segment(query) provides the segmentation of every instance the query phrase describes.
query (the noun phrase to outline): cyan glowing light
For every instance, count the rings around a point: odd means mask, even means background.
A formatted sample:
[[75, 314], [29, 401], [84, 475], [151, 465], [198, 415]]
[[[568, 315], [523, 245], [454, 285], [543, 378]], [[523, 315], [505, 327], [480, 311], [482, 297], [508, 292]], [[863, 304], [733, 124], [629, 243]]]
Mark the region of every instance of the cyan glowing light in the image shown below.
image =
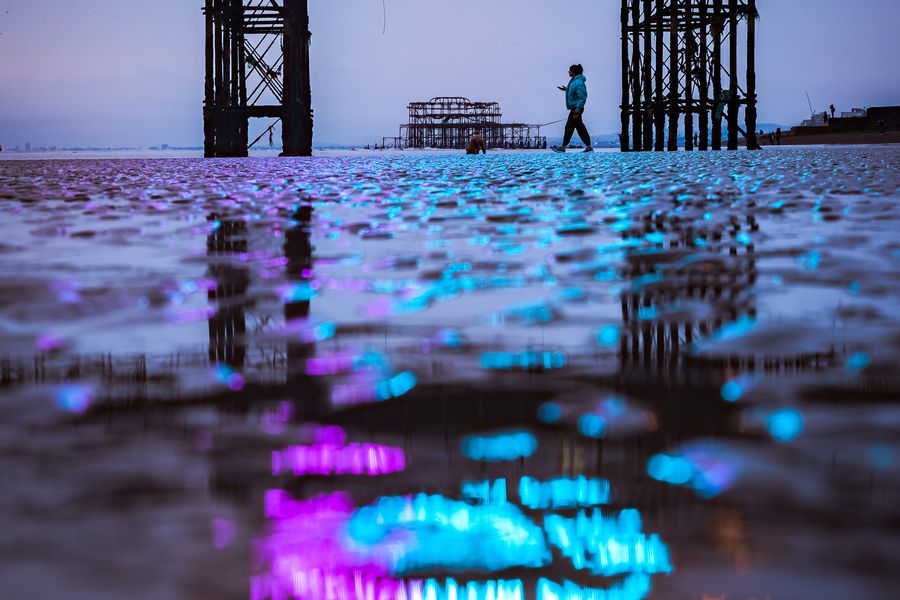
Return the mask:
[[538, 442], [535, 436], [529, 432], [518, 432], [514, 433], [502, 434], [490, 436], [468, 436], [462, 440], [462, 451], [465, 456], [472, 460], [491, 462], [512, 461], [532, 456], [537, 450]]
[[228, 387], [231, 391], [238, 392], [244, 389], [246, 381], [243, 375], [226, 365], [217, 365], [214, 370], [217, 379]]
[[291, 303], [308, 302], [317, 296], [317, 285], [312, 282], [305, 281], [285, 286], [281, 291], [281, 298], [283, 302]]
[[85, 413], [90, 407], [94, 400], [94, 393], [92, 388], [86, 385], [78, 384], [72, 384], [60, 387], [56, 391], [56, 404], [58, 408], [65, 411], [77, 414]]
[[650, 577], [644, 574], [630, 575], [620, 582], [607, 589], [583, 587], [573, 582], [567, 580], [560, 584], [551, 581], [542, 577], [538, 582], [536, 592], [536, 600], [642, 600], [648, 596], [651, 590], [651, 584]]
[[653, 456], [648, 462], [647, 473], [651, 478], [674, 485], [681, 485], [692, 488], [700, 497], [709, 498], [716, 496], [734, 485], [740, 472], [740, 466], [738, 458], [722, 444], [702, 441], [685, 445], [681, 450]]
[[728, 324], [722, 327], [713, 334], [712, 338], [717, 341], [726, 341], [740, 338], [750, 333], [756, 328], [757, 324], [756, 319], [749, 317], [744, 317], [734, 322]]
[[503, 504], [507, 502], [507, 484], [506, 479], [499, 479], [493, 482], [488, 480], [476, 483], [472, 482], [463, 483], [462, 488], [462, 494], [463, 498], [476, 501], [482, 503]]
[[435, 340], [439, 346], [450, 348], [459, 348], [463, 345], [464, 341], [463, 337], [459, 331], [455, 329], [448, 329], [442, 329], [436, 333]]
[[783, 409], [775, 412], [770, 415], [767, 420], [767, 427], [771, 436], [776, 440], [780, 442], [785, 443], [793, 441], [802, 433], [803, 425], [803, 417], [797, 410], [791, 409]]
[[587, 437], [596, 438], [602, 438], [606, 430], [606, 422], [602, 416], [591, 413], [580, 416], [578, 427], [581, 434]]
[[591, 507], [608, 503], [610, 498], [610, 483], [603, 479], [587, 479], [583, 475], [573, 479], [565, 477], [547, 481], [541, 481], [527, 477], [521, 477], [519, 484], [519, 495], [522, 505], [534, 510], [561, 509]]
[[656, 534], [647, 535], [642, 532], [642, 523], [639, 511], [635, 509], [625, 509], [616, 517], [605, 517], [599, 509], [594, 509], [589, 513], [582, 509], [575, 517], [570, 518], [555, 514], [545, 515], [544, 529], [550, 544], [560, 549], [563, 555], [570, 560], [575, 570], [586, 570], [595, 575], [609, 577], [627, 574], [643, 574], [668, 573], [672, 571], [667, 547]]
[[378, 383], [375, 390], [376, 399], [383, 401], [400, 397], [406, 394], [416, 387], [417, 380], [414, 374], [410, 372], [403, 372], [387, 380]]
[[474, 569], [497, 571], [518, 567], [535, 568], [549, 564], [552, 558], [540, 528], [522, 514], [521, 510], [512, 504], [487, 504], [473, 505], [443, 497], [420, 494], [414, 498], [402, 497], [384, 497], [374, 505], [358, 509], [350, 519], [347, 530], [351, 540], [363, 546], [394, 550], [388, 558], [391, 572], [398, 575], [438, 568], [459, 572]]
[[561, 409], [558, 403], [553, 402], [549, 402], [541, 405], [538, 409], [538, 419], [542, 422], [550, 425], [558, 423], [561, 417]]
[[797, 257], [797, 263], [802, 269], [812, 271], [818, 269], [821, 263], [821, 256], [819, 252], [814, 250], [806, 254], [801, 255]]
[[638, 309], [638, 320], [643, 321], [653, 320], [657, 319], [658, 311], [656, 307], [652, 306], [643, 306]]
[[620, 327], [613, 325], [607, 325], [600, 329], [597, 336], [600, 344], [607, 347], [614, 347], [618, 345], [620, 338]]
[[482, 368], [493, 370], [550, 370], [563, 368], [567, 362], [564, 354], [555, 352], [544, 352], [528, 351], [520, 353], [499, 352], [482, 354], [481, 361]]
[[868, 354], [864, 352], [858, 352], [853, 354], [848, 358], [847, 363], [848, 369], [858, 372], [865, 370], [870, 364], [871, 360]]
[[729, 381], [724, 384], [721, 389], [721, 396], [725, 401], [733, 403], [739, 401], [744, 392], [739, 382], [732, 380], [734, 381]]
[[374, 444], [350, 444], [346, 446], [319, 443], [311, 446], [292, 446], [280, 451], [274, 451], [272, 455], [272, 471], [275, 476], [289, 472], [297, 476], [314, 475], [363, 475], [374, 476], [403, 471], [406, 465], [405, 453], [403, 449]]
[[686, 458], [679, 456], [671, 456], [664, 454], [660, 454], [652, 457], [648, 463], [648, 475], [656, 480], [676, 485], [684, 485], [690, 482], [694, 475], [694, 469], [690, 462]]

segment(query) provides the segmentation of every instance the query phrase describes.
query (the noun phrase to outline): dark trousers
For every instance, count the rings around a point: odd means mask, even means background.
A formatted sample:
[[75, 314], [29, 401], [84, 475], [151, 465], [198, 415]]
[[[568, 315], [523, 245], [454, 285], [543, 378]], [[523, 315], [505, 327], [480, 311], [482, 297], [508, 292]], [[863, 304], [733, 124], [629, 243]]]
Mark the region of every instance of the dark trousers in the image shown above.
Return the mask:
[[576, 116], [575, 111], [570, 111], [565, 127], [563, 142], [563, 146], [567, 146], [570, 142], [576, 129], [581, 140], [587, 148], [592, 146], [592, 145], [589, 133], [584, 123], [581, 115]]

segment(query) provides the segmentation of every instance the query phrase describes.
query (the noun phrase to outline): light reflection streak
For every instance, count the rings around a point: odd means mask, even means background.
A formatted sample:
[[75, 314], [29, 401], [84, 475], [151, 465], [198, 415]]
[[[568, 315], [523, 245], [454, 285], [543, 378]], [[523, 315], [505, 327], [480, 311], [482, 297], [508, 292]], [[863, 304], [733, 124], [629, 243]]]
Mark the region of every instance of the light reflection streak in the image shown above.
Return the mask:
[[532, 456], [537, 451], [538, 445], [537, 437], [528, 432], [516, 432], [489, 436], [468, 436], [462, 440], [462, 454], [472, 460], [491, 462], [511, 461]]
[[524, 506], [534, 510], [559, 509], [595, 506], [608, 503], [610, 498], [610, 485], [607, 480], [594, 478], [590, 479], [581, 476], [574, 478], [563, 477], [548, 481], [541, 481], [528, 477], [522, 477], [518, 486], [520, 500]]
[[560, 549], [577, 570], [587, 570], [596, 575], [609, 577], [626, 574], [647, 574], [668, 573], [672, 571], [667, 548], [657, 534], [643, 534], [640, 513], [635, 509], [625, 509], [616, 517], [605, 517], [598, 508], [589, 512], [581, 509], [573, 519], [554, 514], [545, 516], [544, 527], [549, 543]]
[[272, 455], [272, 473], [277, 476], [286, 473], [291, 473], [296, 476], [319, 475], [362, 475], [375, 476], [398, 472], [404, 470], [406, 465], [405, 453], [402, 448], [396, 448], [375, 444], [351, 444], [344, 446], [327, 443], [319, 443], [311, 446], [292, 446], [279, 451], [274, 451]]
[[607, 589], [591, 588], [581, 586], [568, 580], [559, 584], [543, 578], [539, 580], [537, 587], [536, 600], [642, 600], [651, 592], [651, 582], [649, 576], [642, 574], [635, 574], [627, 577], [619, 583]]

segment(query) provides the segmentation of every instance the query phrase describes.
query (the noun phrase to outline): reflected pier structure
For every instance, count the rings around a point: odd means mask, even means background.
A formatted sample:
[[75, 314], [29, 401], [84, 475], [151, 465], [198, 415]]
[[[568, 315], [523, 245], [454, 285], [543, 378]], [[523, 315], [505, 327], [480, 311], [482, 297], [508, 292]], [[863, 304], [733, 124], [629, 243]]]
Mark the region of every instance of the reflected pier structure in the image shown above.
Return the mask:
[[726, 218], [711, 221], [655, 213], [645, 215], [640, 226], [622, 234], [625, 239], [652, 237], [660, 242], [653, 248], [645, 248], [628, 253], [623, 275], [629, 286], [621, 295], [623, 331], [619, 341], [619, 357], [624, 379], [632, 383], [682, 388], [694, 385], [721, 385], [724, 379], [742, 374], [813, 371], [832, 366], [837, 358], [834, 347], [817, 352], [801, 354], [756, 353], [726, 354], [705, 352], [705, 344], [726, 337], [746, 334], [755, 327], [757, 312], [754, 289], [759, 276], [756, 246], [753, 238], [760, 229], [753, 213], [731, 215]]
[[214, 214], [207, 217], [212, 226], [207, 238], [207, 254], [210, 260], [208, 274], [215, 284], [208, 291], [208, 298], [214, 313], [209, 319], [209, 360], [212, 365], [224, 365], [236, 370], [243, 369], [246, 357], [246, 298], [250, 280], [249, 270], [245, 267], [235, 265], [233, 261], [238, 254], [246, 252], [248, 247], [247, 223], [241, 220], [223, 219]]
[[311, 286], [314, 276], [313, 245], [311, 241], [311, 230], [313, 218], [313, 207], [309, 205], [300, 205], [291, 216], [291, 227], [285, 231], [284, 253], [287, 260], [286, 273], [294, 291], [285, 298], [284, 315], [285, 325], [289, 333], [286, 349], [286, 371], [287, 393], [293, 403], [298, 416], [309, 418], [321, 417], [328, 409], [324, 391], [319, 383], [307, 373], [307, 361], [315, 355], [315, 345], [308, 340], [302, 340], [290, 333], [294, 324], [302, 325], [310, 319], [312, 290]]

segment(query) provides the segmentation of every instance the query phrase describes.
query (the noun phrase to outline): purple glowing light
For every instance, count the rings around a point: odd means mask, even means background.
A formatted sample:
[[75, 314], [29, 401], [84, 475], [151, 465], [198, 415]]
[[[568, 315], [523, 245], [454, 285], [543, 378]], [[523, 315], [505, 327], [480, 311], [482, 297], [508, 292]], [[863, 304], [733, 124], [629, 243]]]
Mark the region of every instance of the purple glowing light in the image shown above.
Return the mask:
[[317, 443], [311, 446], [292, 446], [280, 451], [272, 452], [272, 473], [277, 476], [288, 472], [297, 476], [320, 475], [359, 475], [376, 476], [403, 471], [406, 466], [406, 458], [403, 449], [374, 444], [350, 444], [342, 447], [332, 444]]
[[222, 518], [216, 518], [211, 521], [211, 526], [213, 542], [214, 547], [219, 550], [225, 549], [233, 543], [236, 535], [236, 528], [232, 521]]
[[51, 334], [45, 334], [38, 337], [36, 341], [36, 347], [39, 352], [52, 352], [60, 349], [65, 345], [65, 340], [58, 336]]

